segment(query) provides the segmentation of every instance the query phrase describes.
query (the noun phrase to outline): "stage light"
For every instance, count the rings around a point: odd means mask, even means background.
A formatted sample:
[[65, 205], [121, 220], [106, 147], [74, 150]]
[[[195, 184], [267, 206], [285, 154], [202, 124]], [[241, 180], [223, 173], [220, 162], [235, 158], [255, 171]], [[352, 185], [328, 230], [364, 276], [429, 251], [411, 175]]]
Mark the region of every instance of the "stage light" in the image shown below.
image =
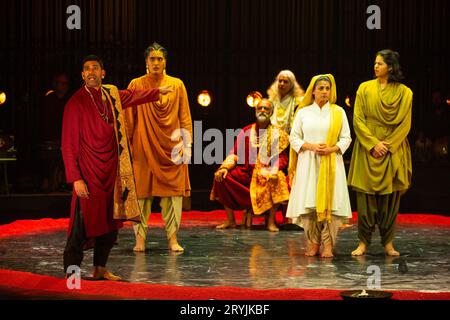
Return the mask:
[[0, 105], [3, 105], [6, 101], [6, 93], [2, 91], [0, 91]]
[[212, 100], [212, 98], [210, 92], [207, 90], [203, 90], [198, 94], [197, 101], [202, 107], [207, 107], [211, 104]]
[[253, 108], [257, 106], [258, 104], [262, 99], [262, 95], [261, 93], [257, 91], [254, 91], [249, 93], [246, 99], [247, 104], [251, 107]]
[[47, 96], [54, 92], [54, 90], [50, 90], [44, 95]]
[[446, 101], [447, 105], [450, 105], [450, 99], [447, 99]]
[[345, 105], [346, 103], [347, 107], [351, 108], [351, 101], [349, 96], [347, 96], [345, 100]]

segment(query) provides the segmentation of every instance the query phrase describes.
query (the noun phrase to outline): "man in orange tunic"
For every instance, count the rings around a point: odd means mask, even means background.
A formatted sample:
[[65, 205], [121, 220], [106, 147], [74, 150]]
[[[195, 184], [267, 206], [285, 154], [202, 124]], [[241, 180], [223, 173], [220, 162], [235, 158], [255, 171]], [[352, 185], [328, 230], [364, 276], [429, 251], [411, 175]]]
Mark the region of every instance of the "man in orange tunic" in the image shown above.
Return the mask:
[[184, 249], [178, 244], [177, 235], [181, 221], [182, 201], [183, 197], [189, 197], [191, 190], [188, 171], [188, 162], [191, 155], [192, 139], [192, 124], [187, 94], [184, 84], [180, 79], [170, 76], [165, 73], [167, 50], [156, 42], [147, 48], [145, 55], [147, 70], [147, 74], [131, 81], [128, 89], [147, 89], [167, 85], [172, 86], [173, 91], [156, 102], [147, 103], [132, 110], [127, 110], [127, 127], [132, 148], [133, 161], [133, 167], [136, 179], [137, 191], [140, 206], [142, 211], [141, 222], [135, 225], [136, 244], [133, 250], [139, 252], [145, 251], [145, 243], [147, 232], [147, 224], [151, 211], [151, 205], [154, 197], [161, 197], [162, 216], [165, 222], [166, 231], [170, 250], [181, 253]]

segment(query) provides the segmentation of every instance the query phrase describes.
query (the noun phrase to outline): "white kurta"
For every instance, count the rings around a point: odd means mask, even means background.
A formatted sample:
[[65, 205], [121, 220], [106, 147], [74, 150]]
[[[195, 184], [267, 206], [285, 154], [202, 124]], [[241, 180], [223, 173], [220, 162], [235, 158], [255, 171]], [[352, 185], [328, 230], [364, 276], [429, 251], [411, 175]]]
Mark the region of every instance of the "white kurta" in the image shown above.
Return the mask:
[[[303, 108], [299, 110], [295, 118], [291, 132], [290, 139], [291, 146], [298, 154], [298, 160], [294, 179], [287, 210], [287, 217], [293, 218], [316, 211], [316, 192], [319, 174], [321, 156], [311, 151], [301, 150], [302, 145], [306, 142], [314, 144], [324, 143], [326, 142], [330, 125], [330, 107], [329, 103], [325, 104], [321, 109], [315, 102], [311, 105]], [[351, 142], [350, 129], [345, 111], [340, 107], [339, 108], [343, 113], [341, 130], [336, 145], [341, 149], [336, 154], [336, 171], [333, 202], [332, 203], [332, 214], [343, 217], [351, 217], [352, 213], [351, 209], [344, 163], [342, 154], [348, 149]]]

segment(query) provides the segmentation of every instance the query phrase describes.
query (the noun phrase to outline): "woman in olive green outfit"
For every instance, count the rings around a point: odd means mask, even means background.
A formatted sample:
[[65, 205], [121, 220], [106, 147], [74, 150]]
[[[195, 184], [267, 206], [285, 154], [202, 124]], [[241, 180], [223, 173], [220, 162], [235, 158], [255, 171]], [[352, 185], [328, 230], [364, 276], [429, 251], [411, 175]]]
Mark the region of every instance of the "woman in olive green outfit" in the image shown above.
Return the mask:
[[398, 60], [399, 54], [388, 49], [377, 52], [374, 68], [376, 79], [362, 83], [359, 87], [355, 103], [353, 121], [356, 138], [351, 161], [348, 179], [348, 183], [356, 192], [358, 215], [358, 237], [360, 241], [359, 245], [352, 255], [363, 255], [371, 241], [371, 237], [376, 225], [378, 225], [381, 237], [381, 241], [387, 255], [394, 256], [401, 255], [394, 248], [393, 243], [395, 224], [400, 202], [400, 197], [410, 186], [412, 173], [411, 154], [410, 148], [407, 138], [411, 126], [412, 104], [413, 95], [411, 90], [400, 82], [403, 78]]

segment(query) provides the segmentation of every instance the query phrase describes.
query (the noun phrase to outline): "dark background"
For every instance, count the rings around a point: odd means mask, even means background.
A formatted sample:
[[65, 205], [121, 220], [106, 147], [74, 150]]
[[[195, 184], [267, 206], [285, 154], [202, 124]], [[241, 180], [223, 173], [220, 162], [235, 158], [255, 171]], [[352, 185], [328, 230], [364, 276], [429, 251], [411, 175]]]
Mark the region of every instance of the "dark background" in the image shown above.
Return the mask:
[[[274, 1], [254, 0], [165, 0], [161, 1], [117, 0], [16, 0], [1, 1], [0, 38], [0, 91], [7, 92], [7, 102], [0, 107], [0, 133], [14, 135], [18, 161], [7, 168], [14, 193], [36, 192], [33, 180], [25, 178], [39, 175], [35, 154], [40, 98], [49, 90], [52, 74], [62, 70], [70, 75], [72, 92], [81, 86], [81, 60], [88, 54], [94, 53], [103, 58], [107, 74], [105, 82], [125, 88], [130, 80], [145, 73], [144, 49], [155, 40], [168, 49], [167, 73], [183, 80], [188, 92], [193, 121], [203, 121], [203, 129], [217, 128], [223, 131], [227, 128], [240, 128], [254, 121], [253, 110], [246, 106], [245, 98], [249, 91], [257, 90], [264, 94], [280, 70], [289, 69], [293, 71], [302, 87], [306, 88], [312, 76], [319, 73], [333, 73], [337, 82], [338, 104], [345, 107], [344, 98], [350, 96], [352, 102], [359, 84], [372, 78], [374, 54], [381, 49], [390, 48], [399, 52], [407, 86], [414, 91], [413, 125], [410, 137], [412, 150], [418, 131], [432, 132], [433, 126], [431, 94], [435, 91], [441, 92], [443, 100], [450, 98], [449, 81], [449, 32], [450, 1], [444, 0], [419, 1], [403, 0], [283, 0]], [[438, 160], [434, 159], [424, 162], [414, 161], [413, 186], [403, 199], [402, 211], [450, 213], [449, 198], [450, 167], [447, 155]], [[208, 201], [207, 192], [211, 185], [212, 175], [217, 166], [191, 165], [190, 170], [193, 195], [200, 194], [199, 207]], [[366, 27], [367, 7], [374, 4], [381, 8], [381, 30], [370, 30]], [[81, 30], [67, 30], [67, 7], [74, 4], [81, 8]], [[201, 89], [209, 89], [213, 94], [213, 105], [207, 110], [201, 109], [196, 102], [196, 96]], [[352, 109], [345, 106], [350, 122], [352, 118]], [[351, 155], [351, 148], [346, 155], [347, 160]]]

